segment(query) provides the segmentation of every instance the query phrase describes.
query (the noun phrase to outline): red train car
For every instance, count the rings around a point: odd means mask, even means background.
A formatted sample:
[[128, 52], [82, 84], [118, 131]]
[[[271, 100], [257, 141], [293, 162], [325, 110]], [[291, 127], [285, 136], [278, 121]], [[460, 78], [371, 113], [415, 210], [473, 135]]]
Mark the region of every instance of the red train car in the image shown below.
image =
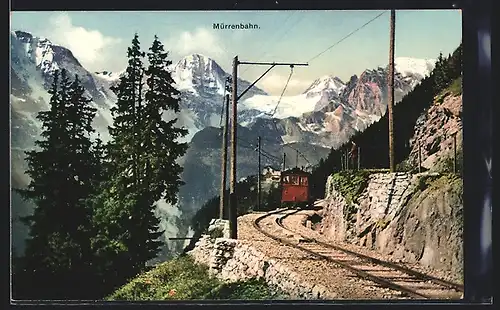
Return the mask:
[[309, 180], [310, 174], [298, 168], [294, 168], [289, 170], [283, 171], [281, 174], [281, 191], [282, 189], [281, 202], [282, 206], [287, 206], [304, 207], [308, 206], [310, 202], [309, 187]]

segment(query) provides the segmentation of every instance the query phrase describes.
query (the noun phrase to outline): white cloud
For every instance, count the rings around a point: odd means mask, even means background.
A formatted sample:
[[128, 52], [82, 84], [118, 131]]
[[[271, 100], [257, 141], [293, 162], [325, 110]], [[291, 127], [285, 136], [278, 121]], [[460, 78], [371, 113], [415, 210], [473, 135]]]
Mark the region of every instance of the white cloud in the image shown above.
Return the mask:
[[[112, 70], [116, 71], [121, 69], [126, 65], [125, 52], [124, 47], [120, 45], [122, 39], [105, 36], [97, 30], [91, 30], [81, 27], [73, 25], [71, 18], [64, 12], [53, 17], [49, 20], [50, 28], [48, 38], [55, 43], [70, 49], [74, 55], [82, 64], [85, 68], [91, 71]], [[121, 53], [122, 57], [116, 57], [116, 53]]]
[[[264, 79], [260, 83], [266, 92], [273, 94], [280, 95], [284, 88], [288, 79], [288, 75], [270, 74], [263, 78]], [[286, 90], [283, 96], [290, 95], [294, 95], [299, 94], [305, 91], [310, 85], [313, 81], [304, 80], [297, 78], [292, 77], [289, 82]]]
[[197, 53], [205, 55], [212, 58], [223, 58], [227, 54], [220, 39], [213, 32], [203, 28], [198, 28], [191, 32], [185, 31], [176, 36], [174, 36], [164, 40], [164, 44], [167, 50], [169, 50], [181, 57], [190, 54]]

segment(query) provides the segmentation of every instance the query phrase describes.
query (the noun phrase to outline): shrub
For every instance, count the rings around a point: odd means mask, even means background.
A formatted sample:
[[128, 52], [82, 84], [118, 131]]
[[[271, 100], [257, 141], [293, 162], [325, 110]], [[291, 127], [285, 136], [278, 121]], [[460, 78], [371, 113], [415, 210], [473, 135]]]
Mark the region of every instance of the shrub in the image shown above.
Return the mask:
[[159, 265], [134, 279], [110, 295], [106, 300], [124, 301], [155, 300], [192, 300], [215, 299], [239, 299], [246, 300], [269, 299], [287, 299], [286, 294], [268, 285], [262, 280], [253, 279], [246, 281], [241, 281], [234, 283], [224, 283], [208, 273], [208, 267], [200, 264], [196, 264], [192, 258], [187, 255], [183, 255]]
[[338, 190], [343, 197], [345, 198], [347, 203], [351, 204], [356, 202], [359, 196], [367, 186], [369, 179], [370, 171], [360, 170], [356, 171], [349, 170], [343, 171], [337, 173], [332, 176], [332, 181], [336, 190]]

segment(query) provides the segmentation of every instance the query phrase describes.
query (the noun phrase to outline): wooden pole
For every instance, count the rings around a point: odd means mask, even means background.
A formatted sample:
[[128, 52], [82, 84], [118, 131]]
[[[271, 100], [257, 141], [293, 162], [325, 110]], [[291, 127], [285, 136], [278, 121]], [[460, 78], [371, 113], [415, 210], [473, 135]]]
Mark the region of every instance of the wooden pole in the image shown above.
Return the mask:
[[345, 151], [345, 158], [346, 166], [346, 170], [349, 170], [349, 155], [347, 151]]
[[226, 194], [227, 166], [227, 148], [229, 117], [229, 95], [226, 95], [225, 100], [225, 121], [223, 129], [222, 153], [221, 174], [220, 202], [219, 218], [224, 220], [224, 210], [225, 210], [224, 206], [226, 201], [226, 197], [225, 192]]
[[360, 170], [360, 147], [358, 147], [357, 150], [357, 169]]
[[233, 62], [232, 90], [232, 115], [231, 138], [230, 178], [230, 201], [229, 210], [230, 230], [230, 234], [232, 239], [237, 239], [237, 205], [236, 186], [237, 142], [237, 83], [237, 78], [238, 56], [235, 56]]
[[395, 47], [394, 49], [395, 41], [395, 10], [391, 10], [390, 25], [390, 32], [389, 65], [388, 88], [388, 108], [389, 136], [389, 160], [390, 172], [395, 172], [395, 161], [394, 138], [394, 122], [393, 117], [394, 95], [394, 65]]
[[343, 150], [340, 150], [340, 155], [341, 167], [341, 171], [345, 170], [344, 169], [344, 154]]
[[258, 177], [257, 200], [257, 210], [261, 211], [261, 138], [259, 135], [258, 140]]
[[453, 136], [453, 146], [454, 154], [453, 171], [455, 173], [457, 173], [457, 153], [456, 132]]
[[420, 174], [421, 170], [422, 163], [421, 158], [421, 145], [419, 140], [417, 141], [418, 145], [418, 171]]

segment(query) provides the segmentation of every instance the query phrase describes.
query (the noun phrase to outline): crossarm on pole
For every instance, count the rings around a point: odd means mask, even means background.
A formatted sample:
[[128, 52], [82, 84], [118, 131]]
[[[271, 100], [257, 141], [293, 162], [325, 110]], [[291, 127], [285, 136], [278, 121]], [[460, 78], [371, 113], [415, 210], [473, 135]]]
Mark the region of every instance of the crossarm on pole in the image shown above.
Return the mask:
[[240, 94], [237, 98], [238, 101], [246, 92], [247, 92], [260, 80], [273, 68], [277, 65], [273, 64], [271, 64], [273, 65], [269, 68], [256, 80]]

